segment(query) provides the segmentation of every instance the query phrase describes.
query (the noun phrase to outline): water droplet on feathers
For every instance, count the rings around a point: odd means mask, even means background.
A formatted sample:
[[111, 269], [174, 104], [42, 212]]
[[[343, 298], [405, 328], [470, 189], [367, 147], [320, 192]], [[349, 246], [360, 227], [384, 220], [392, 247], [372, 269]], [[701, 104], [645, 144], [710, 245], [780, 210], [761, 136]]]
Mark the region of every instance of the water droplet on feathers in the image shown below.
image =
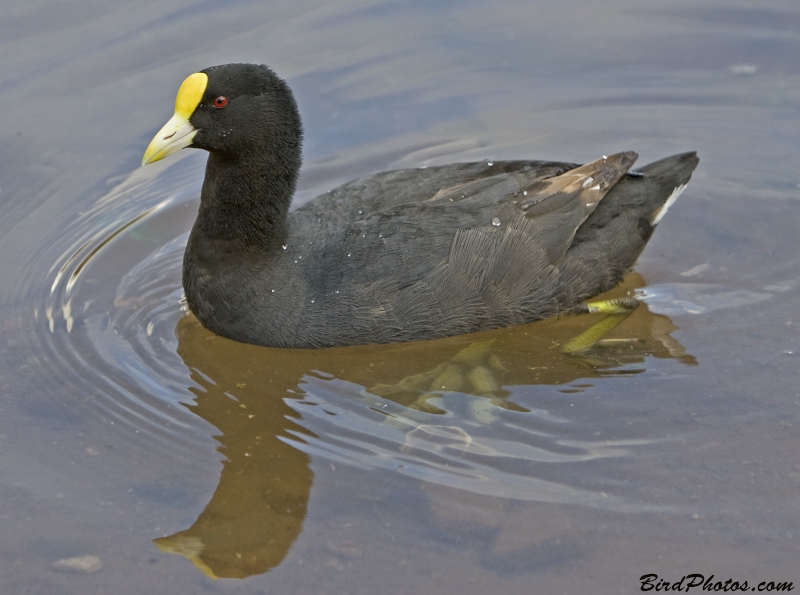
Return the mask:
[[500, 226], [501, 224], [501, 222], [499, 218], [498, 217], [494, 217], [491, 222], [493, 226]]

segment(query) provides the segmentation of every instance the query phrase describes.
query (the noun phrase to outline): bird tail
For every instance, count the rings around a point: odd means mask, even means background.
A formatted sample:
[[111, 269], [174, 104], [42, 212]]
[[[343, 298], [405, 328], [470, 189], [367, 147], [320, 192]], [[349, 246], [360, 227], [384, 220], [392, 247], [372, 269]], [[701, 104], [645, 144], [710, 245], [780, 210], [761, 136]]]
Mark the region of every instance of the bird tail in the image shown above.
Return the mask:
[[584, 299], [608, 290], [617, 284], [633, 265], [658, 224], [690, 179], [699, 162], [697, 155], [693, 152], [671, 156], [650, 164], [635, 171], [631, 171], [616, 184], [595, 210], [578, 229], [561, 267], [569, 282], [574, 295]]
[[689, 152], [668, 157], [643, 167], [640, 171], [648, 182], [659, 188], [651, 194], [660, 204], [655, 205], [648, 218], [650, 225], [654, 227], [658, 224], [685, 188], [699, 162], [696, 152]]

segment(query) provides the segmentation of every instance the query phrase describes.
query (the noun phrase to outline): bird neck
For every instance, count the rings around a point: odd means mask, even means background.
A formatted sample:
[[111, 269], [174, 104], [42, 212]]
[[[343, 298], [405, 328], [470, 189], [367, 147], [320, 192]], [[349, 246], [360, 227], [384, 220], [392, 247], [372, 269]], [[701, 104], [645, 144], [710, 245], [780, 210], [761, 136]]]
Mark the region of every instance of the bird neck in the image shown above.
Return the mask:
[[198, 215], [192, 233], [193, 239], [211, 243], [217, 253], [239, 254], [254, 251], [262, 253], [277, 249], [287, 241], [287, 215], [296, 184], [300, 161], [299, 156], [279, 155], [269, 152], [258, 152], [240, 158], [211, 152], [208, 159]]

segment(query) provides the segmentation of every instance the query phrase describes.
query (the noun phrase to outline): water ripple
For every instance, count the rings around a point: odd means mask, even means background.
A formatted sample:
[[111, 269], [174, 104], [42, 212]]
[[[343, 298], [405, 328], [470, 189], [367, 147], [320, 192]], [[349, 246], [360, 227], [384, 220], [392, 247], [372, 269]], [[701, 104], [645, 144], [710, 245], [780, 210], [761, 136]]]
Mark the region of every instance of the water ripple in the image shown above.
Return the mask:
[[[324, 380], [308, 376], [301, 385], [306, 395], [302, 400], [287, 399], [286, 403], [300, 415], [299, 423], [306, 432], [289, 432], [294, 437], [283, 440], [308, 454], [336, 463], [355, 466], [362, 469], [379, 469], [390, 470], [418, 480], [489, 496], [529, 501], [577, 504], [611, 510], [668, 510], [665, 506], [628, 503], [623, 497], [602, 491], [576, 488], [565, 482], [547, 479], [541, 467], [581, 464], [595, 459], [629, 457], [633, 447], [655, 444], [657, 440], [590, 441], [566, 439], [564, 434], [570, 422], [544, 410], [527, 412], [503, 411], [503, 431], [476, 422], [470, 416], [451, 408], [443, 415], [434, 415], [410, 409], [371, 394], [358, 385], [336, 380]], [[487, 402], [479, 397], [458, 394], [463, 409], [468, 409], [473, 402]]]
[[112, 420], [126, 436], [145, 448], [160, 450], [193, 449], [203, 434], [185, 430], [198, 426], [198, 420], [179, 404], [190, 401], [188, 373], [176, 350], [175, 326], [182, 315], [180, 276], [183, 249], [195, 210], [197, 190], [188, 182], [198, 174], [188, 159], [153, 172], [143, 169], [132, 172], [67, 227], [59, 243], [69, 245], [49, 268], [34, 309], [33, 342], [59, 372], [60, 378], [74, 385], [89, 398], [91, 414]]

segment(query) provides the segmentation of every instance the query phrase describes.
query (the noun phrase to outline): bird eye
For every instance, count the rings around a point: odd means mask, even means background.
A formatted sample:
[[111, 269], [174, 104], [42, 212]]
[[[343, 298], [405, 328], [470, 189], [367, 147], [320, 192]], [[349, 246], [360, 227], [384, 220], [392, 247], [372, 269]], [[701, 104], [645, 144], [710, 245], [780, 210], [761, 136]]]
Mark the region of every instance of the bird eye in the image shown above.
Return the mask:
[[212, 103], [214, 107], [219, 109], [223, 108], [227, 105], [228, 101], [227, 97], [223, 96], [218, 96], [220, 97], [215, 98]]

